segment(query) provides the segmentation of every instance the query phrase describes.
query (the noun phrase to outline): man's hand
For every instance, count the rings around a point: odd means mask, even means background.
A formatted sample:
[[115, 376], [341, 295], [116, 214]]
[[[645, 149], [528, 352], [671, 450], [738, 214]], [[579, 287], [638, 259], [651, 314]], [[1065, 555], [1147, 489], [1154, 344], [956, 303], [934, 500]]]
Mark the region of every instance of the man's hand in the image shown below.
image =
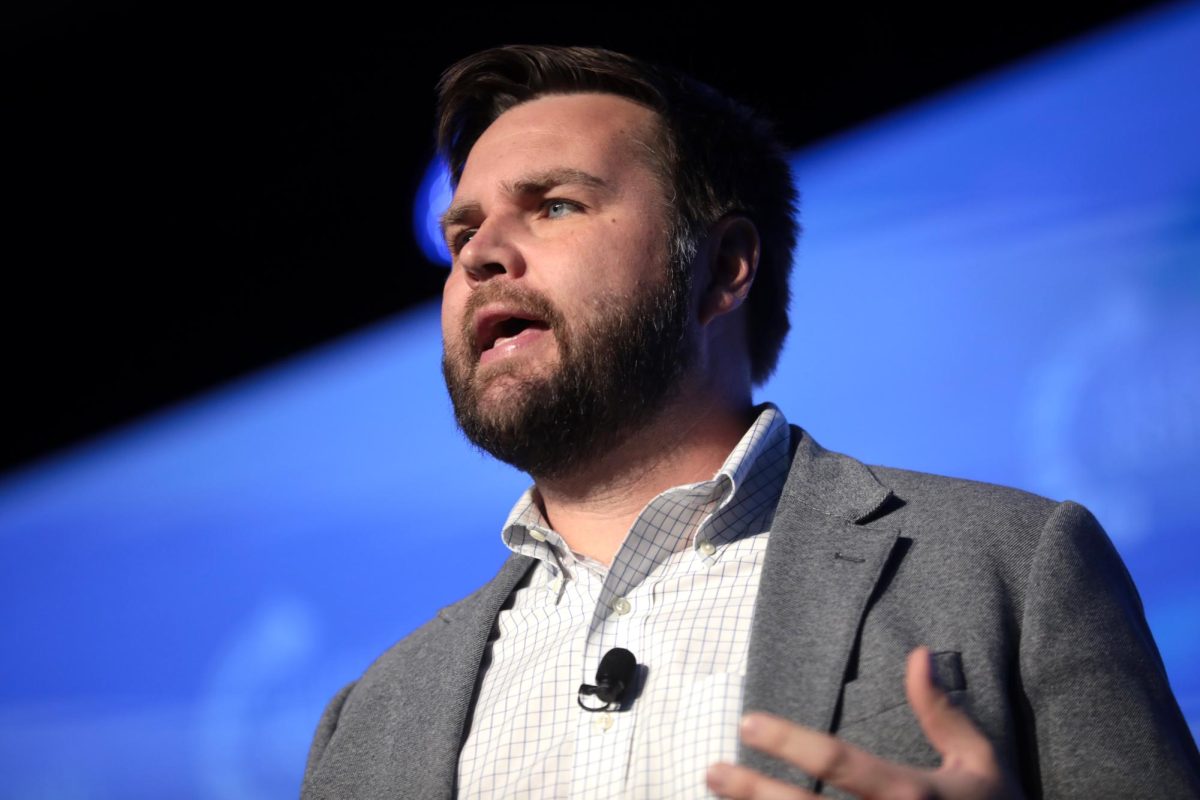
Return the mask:
[[[933, 683], [929, 649], [921, 647], [909, 654], [906, 676], [907, 699], [930, 744], [943, 756], [942, 766], [935, 770], [923, 770], [882, 760], [837, 738], [764, 713], [752, 713], [743, 718], [740, 737], [748, 745], [794, 765], [823, 782], [863, 798], [933, 798], [977, 800], [1021, 797], [1015, 781], [999, 766], [990, 742], [981, 734], [968, 717]], [[720, 796], [742, 800], [785, 800], [815, 797], [803, 789], [767, 777], [745, 767], [717, 763], [708, 770], [708, 787]]]

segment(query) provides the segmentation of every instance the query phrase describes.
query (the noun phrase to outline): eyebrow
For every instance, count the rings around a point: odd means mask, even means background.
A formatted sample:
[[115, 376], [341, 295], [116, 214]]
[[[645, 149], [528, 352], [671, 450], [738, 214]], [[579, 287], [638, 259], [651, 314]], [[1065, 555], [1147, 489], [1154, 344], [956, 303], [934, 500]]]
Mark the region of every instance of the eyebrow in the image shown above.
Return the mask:
[[[565, 185], [579, 185], [595, 189], [606, 190], [610, 188], [608, 182], [599, 177], [579, 169], [562, 167], [550, 169], [528, 175], [511, 182], [502, 183], [502, 188], [506, 194], [516, 197], [539, 195], [552, 188]], [[450, 206], [440, 217], [440, 226], [443, 233], [451, 226], [461, 223], [481, 210], [481, 205], [475, 201]]]

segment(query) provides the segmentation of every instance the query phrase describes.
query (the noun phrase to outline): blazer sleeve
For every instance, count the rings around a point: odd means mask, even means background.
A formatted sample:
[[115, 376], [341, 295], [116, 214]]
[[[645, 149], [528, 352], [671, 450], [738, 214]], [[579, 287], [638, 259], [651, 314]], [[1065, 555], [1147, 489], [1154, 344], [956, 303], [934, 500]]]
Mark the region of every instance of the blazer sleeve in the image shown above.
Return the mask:
[[328, 703], [320, 719], [310, 747], [301, 790], [301, 800], [312, 797], [313, 783], [315, 773], [327, 746], [335, 733], [344, 703], [358, 681], [354, 681], [342, 688]]
[[1043, 528], [1028, 577], [1020, 636], [1019, 671], [1030, 743], [1021, 754], [1027, 792], [1050, 797], [1200, 797], [1200, 760], [1193, 738], [1170, 689], [1162, 661], [1148, 627], [1137, 591], [1115, 548], [1094, 517], [1079, 504], [1059, 503]]

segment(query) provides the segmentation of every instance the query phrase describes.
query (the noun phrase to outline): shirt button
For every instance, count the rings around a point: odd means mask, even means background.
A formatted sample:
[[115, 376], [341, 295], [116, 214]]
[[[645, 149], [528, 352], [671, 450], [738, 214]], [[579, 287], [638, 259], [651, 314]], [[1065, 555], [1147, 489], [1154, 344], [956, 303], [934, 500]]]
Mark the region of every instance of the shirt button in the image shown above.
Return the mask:
[[526, 530], [530, 536], [537, 541], [542, 542], [546, 541], [546, 535], [540, 531], [532, 528]]
[[553, 592], [557, 593], [561, 588], [563, 584], [563, 581], [561, 577], [551, 580], [548, 584], [548, 588]]
[[601, 732], [606, 731], [612, 728], [614, 722], [613, 717], [610, 713], [603, 713], [596, 719], [595, 724], [596, 728]]
[[622, 597], [615, 600], [612, 605], [613, 610], [619, 615], [626, 615], [631, 609], [631, 603], [626, 599]]
[[698, 546], [699, 552], [705, 556], [712, 556], [716, 551], [716, 546], [710, 541], [706, 539], [700, 541]]

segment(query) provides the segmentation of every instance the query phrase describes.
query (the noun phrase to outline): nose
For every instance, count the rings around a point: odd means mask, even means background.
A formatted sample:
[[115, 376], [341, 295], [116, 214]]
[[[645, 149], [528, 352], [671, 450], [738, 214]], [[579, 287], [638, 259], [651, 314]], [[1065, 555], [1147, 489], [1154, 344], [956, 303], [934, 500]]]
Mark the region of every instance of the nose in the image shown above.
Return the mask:
[[514, 239], [511, 231], [506, 230], [502, 220], [493, 217], [485, 220], [459, 252], [459, 261], [469, 284], [473, 286], [500, 277], [516, 278], [525, 272], [524, 256]]

